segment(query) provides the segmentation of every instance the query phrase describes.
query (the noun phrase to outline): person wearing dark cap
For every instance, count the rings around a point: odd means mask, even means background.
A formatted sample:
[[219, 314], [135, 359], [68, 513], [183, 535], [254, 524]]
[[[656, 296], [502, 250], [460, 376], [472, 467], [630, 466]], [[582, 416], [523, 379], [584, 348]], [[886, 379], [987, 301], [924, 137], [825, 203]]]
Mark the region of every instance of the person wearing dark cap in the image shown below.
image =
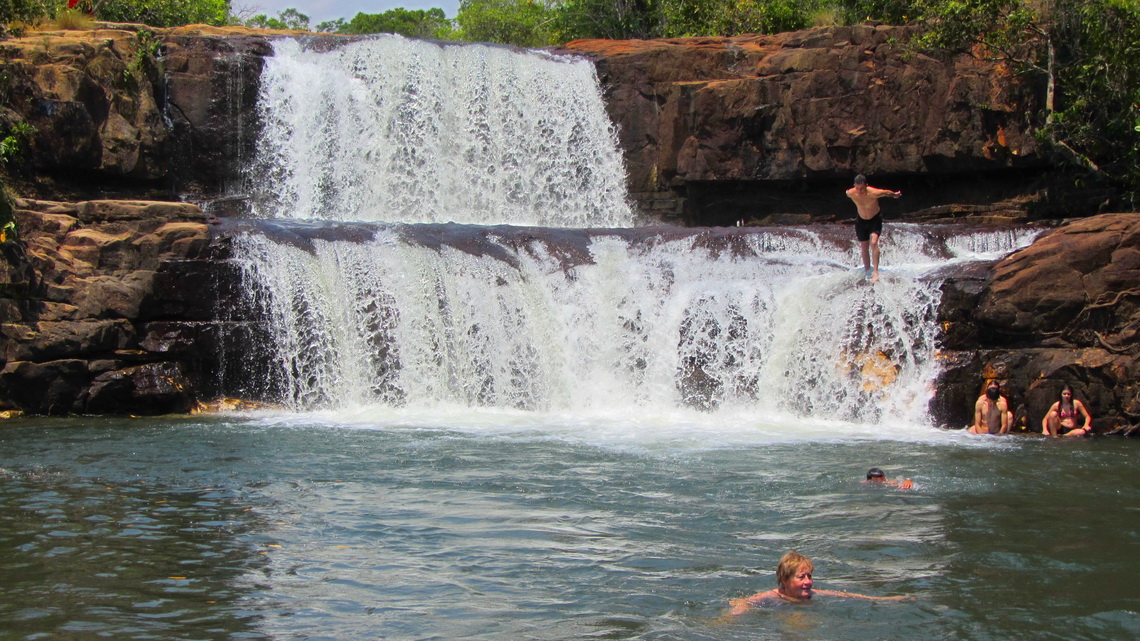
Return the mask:
[[895, 480], [891, 480], [886, 477], [884, 472], [879, 468], [873, 467], [868, 470], [865, 482], [880, 484], [891, 487], [896, 487], [900, 489], [913, 489], [914, 485], [912, 479]]
[[872, 283], [877, 282], [879, 275], [879, 238], [882, 232], [882, 219], [878, 199], [887, 196], [898, 199], [901, 195], [901, 191], [894, 191], [868, 186], [866, 177], [860, 174], [855, 177], [853, 187], [846, 190], [846, 194], [857, 206], [857, 215], [855, 227], [857, 240], [860, 242], [863, 265], [865, 275], [871, 278]]

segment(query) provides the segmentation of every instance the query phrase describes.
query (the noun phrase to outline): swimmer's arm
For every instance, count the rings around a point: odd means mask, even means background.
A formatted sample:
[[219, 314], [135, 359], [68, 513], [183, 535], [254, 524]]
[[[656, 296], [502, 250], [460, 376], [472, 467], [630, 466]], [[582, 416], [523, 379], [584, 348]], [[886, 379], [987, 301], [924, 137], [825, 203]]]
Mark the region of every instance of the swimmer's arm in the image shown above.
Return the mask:
[[731, 609], [729, 610], [728, 614], [733, 616], [742, 614], [748, 611], [753, 606], [758, 605], [774, 597], [776, 590], [769, 591], [755, 594], [749, 597], [730, 600]]
[[889, 196], [896, 199], [902, 196], [901, 191], [894, 191], [871, 187], [868, 187], [868, 193], [878, 198]]

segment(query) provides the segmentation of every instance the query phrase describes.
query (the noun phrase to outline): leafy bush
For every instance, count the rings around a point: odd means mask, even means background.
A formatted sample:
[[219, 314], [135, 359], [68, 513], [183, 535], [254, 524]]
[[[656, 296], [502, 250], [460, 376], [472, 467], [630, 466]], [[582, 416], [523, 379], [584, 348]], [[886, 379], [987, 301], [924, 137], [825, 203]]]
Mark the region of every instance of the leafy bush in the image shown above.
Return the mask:
[[1039, 120], [1039, 137], [1070, 163], [1123, 187], [1135, 201], [1140, 190], [1140, 4], [1134, 0], [1045, 0], [1028, 4], [1019, 0], [922, 0], [916, 5], [926, 32], [915, 40], [916, 45], [945, 50], [959, 50], [1002, 62], [1019, 75], [1037, 80], [1045, 90], [1045, 112]]
[[18, 22], [34, 24], [44, 19], [54, 17], [56, 12], [63, 6], [60, 0], [0, 0], [0, 22], [5, 23]]
[[230, 14], [230, 0], [104, 0], [97, 6], [96, 17], [106, 21], [141, 23], [153, 26], [165, 27], [199, 23], [220, 26], [226, 24]]
[[461, 0], [456, 20], [458, 27], [455, 37], [460, 40], [508, 44], [526, 47], [540, 47], [558, 43], [553, 26], [554, 10], [536, 0]]
[[341, 33], [352, 34], [393, 33], [407, 37], [428, 39], [444, 37], [451, 33], [451, 21], [447, 19], [442, 9], [436, 8], [425, 10], [411, 10], [396, 8], [380, 14], [370, 14], [360, 13], [336, 30]]
[[0, 163], [7, 165], [21, 165], [26, 160], [32, 136], [37, 132], [35, 127], [23, 121], [19, 121], [8, 128], [8, 132], [0, 141]]

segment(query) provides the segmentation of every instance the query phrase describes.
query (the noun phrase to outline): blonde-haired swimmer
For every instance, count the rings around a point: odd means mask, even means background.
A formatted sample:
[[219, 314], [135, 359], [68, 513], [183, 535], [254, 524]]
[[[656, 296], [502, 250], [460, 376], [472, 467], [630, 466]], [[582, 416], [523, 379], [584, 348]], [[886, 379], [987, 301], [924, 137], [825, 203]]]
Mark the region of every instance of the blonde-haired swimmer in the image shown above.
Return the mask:
[[879, 597], [848, 592], [813, 589], [812, 573], [815, 567], [811, 559], [795, 551], [790, 551], [781, 558], [776, 570], [777, 588], [744, 598], [730, 600], [731, 609], [729, 614], [734, 615], [743, 614], [753, 607], [771, 601], [784, 601], [794, 603], [805, 603], [817, 596], [833, 596], [875, 600], [901, 600], [912, 598], [907, 596]]

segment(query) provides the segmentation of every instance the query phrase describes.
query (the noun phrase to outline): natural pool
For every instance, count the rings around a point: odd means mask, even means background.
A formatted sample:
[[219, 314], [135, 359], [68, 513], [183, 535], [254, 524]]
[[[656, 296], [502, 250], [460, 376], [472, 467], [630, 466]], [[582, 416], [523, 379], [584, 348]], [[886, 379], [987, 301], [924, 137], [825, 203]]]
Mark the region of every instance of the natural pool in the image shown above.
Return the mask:
[[[334, 413], [290, 413], [159, 419], [17, 419], [0, 428], [0, 639], [822, 639], [1125, 639], [1140, 634], [1137, 449], [1130, 440], [1108, 438], [1063, 442], [1030, 437], [977, 437], [920, 427], [772, 421], [694, 414], [652, 415], [625, 419], [468, 410], [416, 415], [374, 407]], [[916, 597], [903, 603], [839, 600], [757, 611], [729, 621], [721, 617], [728, 599], [773, 587], [773, 569], [781, 554], [792, 547], [816, 559], [816, 588]], [[870, 465], [916, 479], [912, 492], [869, 487], [859, 481]]]

